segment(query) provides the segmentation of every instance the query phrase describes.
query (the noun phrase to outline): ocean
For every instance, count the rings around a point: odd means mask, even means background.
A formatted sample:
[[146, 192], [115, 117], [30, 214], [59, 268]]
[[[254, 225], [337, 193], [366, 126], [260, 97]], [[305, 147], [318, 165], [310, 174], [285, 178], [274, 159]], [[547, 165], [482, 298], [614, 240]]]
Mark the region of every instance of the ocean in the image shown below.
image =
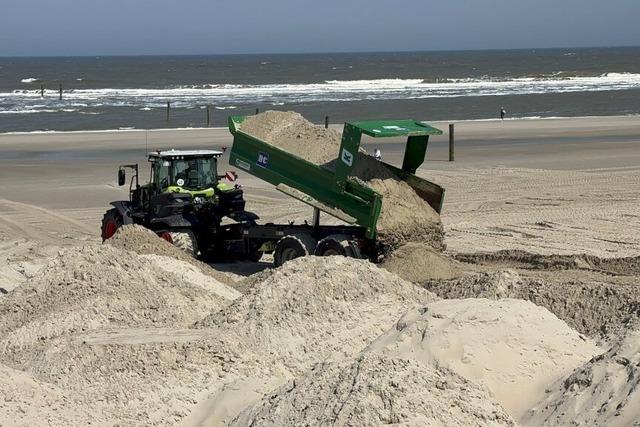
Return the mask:
[[[181, 56], [0, 58], [0, 132], [12, 132], [201, 127], [206, 125], [208, 105], [211, 126], [225, 126], [228, 115], [244, 115], [271, 109], [299, 111], [314, 122], [322, 123], [327, 115], [332, 123], [354, 120], [389, 118], [411, 118], [428, 121], [488, 119], [498, 117], [501, 106], [507, 110], [507, 118], [529, 118], [640, 114], [640, 48], [589, 48], [485, 51], [374, 53]], [[59, 85], [63, 87], [63, 98], [59, 100]], [[171, 108], [167, 122], [167, 102]]]

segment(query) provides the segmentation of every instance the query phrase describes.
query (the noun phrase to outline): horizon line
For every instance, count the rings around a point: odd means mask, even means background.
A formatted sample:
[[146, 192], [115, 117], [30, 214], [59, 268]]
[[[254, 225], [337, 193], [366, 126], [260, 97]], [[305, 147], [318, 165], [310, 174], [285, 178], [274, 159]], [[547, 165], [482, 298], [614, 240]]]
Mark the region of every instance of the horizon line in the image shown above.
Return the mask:
[[257, 52], [235, 53], [197, 53], [187, 54], [171, 53], [123, 54], [98, 54], [58, 55], [0, 55], [0, 58], [87, 58], [142, 57], [186, 57], [209, 56], [227, 56], [290, 55], [326, 55], [359, 54], [377, 54], [400, 53], [432, 53], [455, 52], [471, 52], [514, 51], [565, 50], [612, 49], [640, 48], [640, 45], [616, 45], [614, 46], [573, 46], [551, 47], [530, 47], [506, 48], [453, 49], [411, 50], [379, 50], [346, 51], [321, 51], [299, 52]]

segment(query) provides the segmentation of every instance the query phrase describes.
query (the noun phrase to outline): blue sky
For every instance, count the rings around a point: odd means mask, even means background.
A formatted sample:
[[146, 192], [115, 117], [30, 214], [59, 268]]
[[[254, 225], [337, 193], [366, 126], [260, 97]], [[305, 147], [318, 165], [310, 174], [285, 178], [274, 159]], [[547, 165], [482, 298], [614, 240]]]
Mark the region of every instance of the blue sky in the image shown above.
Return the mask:
[[28, 0], [2, 0], [0, 20], [0, 56], [184, 54], [310, 52], [484, 49], [640, 45], [640, 0], [443, 0], [439, 1], [401, 0], [316, 0], [227, 1], [207, 0]]

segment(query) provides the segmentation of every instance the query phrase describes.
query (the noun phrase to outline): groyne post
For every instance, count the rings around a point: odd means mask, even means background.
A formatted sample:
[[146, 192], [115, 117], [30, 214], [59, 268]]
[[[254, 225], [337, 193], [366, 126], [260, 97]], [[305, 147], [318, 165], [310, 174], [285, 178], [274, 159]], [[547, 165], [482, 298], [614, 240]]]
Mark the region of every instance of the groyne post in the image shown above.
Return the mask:
[[206, 108], [206, 126], [209, 127], [210, 127], [210, 110], [211, 106], [209, 105], [207, 105]]
[[41, 90], [40, 88], [41, 97], [44, 97], [44, 86], [45, 85], [41, 84]]
[[259, 113], [259, 108], [256, 108], [255, 113], [257, 116]]
[[329, 117], [327, 114], [325, 117], [325, 129], [328, 128], [329, 124]]
[[59, 86], [59, 100], [62, 100], [63, 96], [63, 88], [61, 83]]
[[455, 137], [454, 128], [454, 124], [449, 124], [449, 161], [454, 161], [454, 147]]
[[167, 123], [170, 119], [170, 106], [171, 102], [169, 101], [167, 101], [166, 118]]

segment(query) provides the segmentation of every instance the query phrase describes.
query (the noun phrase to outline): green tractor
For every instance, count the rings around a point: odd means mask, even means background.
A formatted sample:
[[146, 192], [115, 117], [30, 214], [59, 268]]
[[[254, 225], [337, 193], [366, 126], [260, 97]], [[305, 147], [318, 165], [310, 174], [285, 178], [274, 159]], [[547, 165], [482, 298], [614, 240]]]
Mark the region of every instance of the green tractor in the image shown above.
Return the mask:
[[121, 186], [126, 184], [126, 168], [133, 171], [129, 186], [129, 200], [111, 202], [112, 208], [105, 213], [102, 223], [102, 240], [112, 237], [120, 226], [128, 224], [139, 224], [155, 232], [161, 237], [194, 256], [217, 257], [234, 249], [233, 245], [243, 246], [237, 250], [256, 261], [263, 254], [254, 247], [243, 247], [246, 243], [242, 235], [242, 229], [247, 225], [255, 224], [256, 215], [246, 211], [242, 190], [239, 186], [222, 182], [224, 178], [231, 182], [235, 181], [236, 175], [232, 172], [219, 176], [217, 170], [217, 161], [224, 153], [212, 150], [170, 150], [149, 153], [148, 159], [151, 164], [150, 181], [144, 185], [139, 184], [139, 170], [137, 164], [119, 166], [117, 183]]

